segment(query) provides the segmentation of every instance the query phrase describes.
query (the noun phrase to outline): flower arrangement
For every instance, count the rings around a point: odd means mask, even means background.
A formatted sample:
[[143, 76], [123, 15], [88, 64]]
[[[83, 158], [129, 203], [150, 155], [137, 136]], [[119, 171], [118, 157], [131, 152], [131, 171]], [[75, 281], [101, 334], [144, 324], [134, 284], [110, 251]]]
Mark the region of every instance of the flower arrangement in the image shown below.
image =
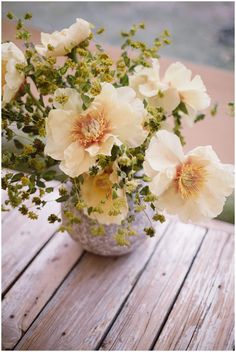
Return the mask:
[[[184, 155], [182, 148], [184, 138], [181, 131], [183, 120], [192, 125], [204, 118], [203, 110], [210, 106], [210, 99], [200, 75], [193, 77], [191, 71], [179, 62], [172, 63], [164, 74], [160, 74], [159, 52], [162, 47], [170, 44], [170, 35], [166, 29], [150, 46], [135, 39], [137, 31], [145, 29], [144, 24], [135, 25], [127, 32], [121, 32], [123, 40], [120, 56], [115, 62], [97, 41], [97, 36], [102, 35], [103, 29], [94, 30], [86, 20], [78, 19], [69, 28], [49, 34], [41, 32], [41, 45], [32, 44], [25, 22], [32, 17], [27, 13], [23, 19], [17, 19], [16, 37], [24, 42], [24, 52], [11, 42], [2, 43], [2, 118], [4, 143], [2, 161], [7, 170], [2, 179], [2, 188], [7, 191], [8, 197], [3, 206], [3, 211], [16, 206], [21, 213], [32, 219], [38, 219], [37, 211], [47, 204], [46, 195], [55, 190], [45, 182], [54, 179], [59, 180], [59, 196], [54, 200], [65, 204], [63, 216], [68, 220], [61, 227], [62, 231], [69, 230], [72, 225], [81, 221], [80, 217], [72, 213], [66, 206], [69, 201], [78, 210], [94, 220], [93, 234], [103, 235], [103, 225], [119, 224], [121, 231], [113, 236], [120, 245], [129, 245], [129, 236], [135, 235], [131, 224], [140, 212], [144, 212], [150, 221], [150, 225], [142, 230], [151, 238], [155, 233], [153, 221], [164, 222], [164, 213], [177, 214], [182, 221], [194, 223], [216, 217], [222, 211], [226, 197], [233, 191], [233, 175], [227, 166], [221, 163], [211, 146], [198, 147]], [[48, 214], [49, 223], [61, 222], [60, 214]], [[8, 17], [11, 21], [15, 16], [9, 12]], [[14, 173], [8, 169], [14, 169], [20, 172]]]

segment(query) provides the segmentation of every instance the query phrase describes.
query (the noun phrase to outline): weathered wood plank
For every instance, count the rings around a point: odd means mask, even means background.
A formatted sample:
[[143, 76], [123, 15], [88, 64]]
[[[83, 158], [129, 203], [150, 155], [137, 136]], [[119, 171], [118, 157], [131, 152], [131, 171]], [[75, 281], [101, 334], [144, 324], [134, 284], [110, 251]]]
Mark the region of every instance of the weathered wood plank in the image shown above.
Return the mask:
[[2, 341], [4, 349], [12, 349], [16, 344], [24, 333], [28, 328], [47, 302], [76, 262], [82, 254], [82, 250], [78, 243], [72, 240], [70, 236], [66, 233], [57, 233], [29, 266], [12, 288], [7, 293], [2, 303]]
[[172, 228], [170, 228], [164, 238], [135, 288], [129, 297], [125, 305], [101, 346], [101, 350], [148, 350], [151, 348], [157, 333], [161, 327], [179, 291], [187, 273], [203, 239], [206, 232], [205, 228], [178, 223]]
[[157, 350], [221, 350], [232, 349], [233, 342], [234, 316], [234, 289], [233, 266], [233, 256], [234, 248], [233, 235], [210, 229], [207, 235], [190, 273], [187, 279], [163, 330], [158, 339], [154, 348]]
[[234, 235], [235, 227], [233, 224], [218, 220], [214, 219], [210, 221], [205, 225], [205, 226], [210, 229], [221, 230], [219, 231], [226, 232]]
[[[25, 268], [36, 254], [51, 237], [55, 233], [59, 226], [58, 223], [53, 224], [49, 224], [47, 220], [48, 216], [52, 213], [56, 214], [60, 213], [60, 204], [53, 201], [48, 203], [41, 211], [31, 209], [37, 212], [39, 216], [39, 220], [30, 220], [25, 216], [21, 215], [17, 209], [13, 209], [10, 211], [3, 214], [2, 221], [2, 274], [2, 292], [5, 293], [19, 275]], [[48, 201], [58, 197], [57, 187], [53, 193], [45, 195], [44, 199]], [[58, 181], [51, 181], [46, 184], [49, 187], [58, 185]], [[7, 198], [6, 191], [1, 192], [2, 201]]]
[[79, 263], [66, 280], [55, 295], [36, 320], [16, 347], [16, 349], [43, 350], [94, 350], [100, 342], [113, 320], [116, 316], [122, 304], [128, 295], [156, 247], [167, 225], [164, 224], [159, 226], [158, 234], [155, 238], [149, 239], [138, 248], [132, 254], [117, 258], [109, 258], [101, 257], [86, 253]]
[[2, 274], [2, 292], [4, 292], [14, 281], [17, 277], [32, 259], [44, 244], [48, 241], [58, 228], [58, 223], [52, 224], [47, 223], [47, 219], [50, 213], [58, 213], [60, 210], [60, 205], [55, 202], [46, 205], [42, 210], [37, 221], [28, 219], [24, 216], [14, 211], [7, 217], [5, 219], [2, 226]]

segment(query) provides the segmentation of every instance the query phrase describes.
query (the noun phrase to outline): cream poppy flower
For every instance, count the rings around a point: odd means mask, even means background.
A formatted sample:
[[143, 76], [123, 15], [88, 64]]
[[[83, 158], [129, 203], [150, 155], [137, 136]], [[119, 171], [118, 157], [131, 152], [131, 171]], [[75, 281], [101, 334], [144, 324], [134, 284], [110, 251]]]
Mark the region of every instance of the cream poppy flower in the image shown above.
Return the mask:
[[22, 51], [12, 42], [2, 43], [2, 88], [3, 104], [8, 103], [14, 98], [16, 94], [19, 90], [25, 79], [24, 74], [20, 72], [15, 68], [16, 64], [27, 64], [25, 57]]
[[63, 108], [51, 110], [46, 121], [46, 142], [45, 153], [55, 159], [61, 161], [60, 167], [63, 172], [71, 177], [76, 177], [85, 172], [95, 163], [98, 154], [111, 155], [111, 150], [114, 144], [120, 145], [124, 144], [130, 147], [136, 147], [142, 144], [147, 136], [147, 132], [143, 127], [143, 122], [146, 115], [146, 111], [141, 100], [137, 99], [133, 90], [127, 87], [115, 88], [110, 83], [104, 83], [100, 94], [96, 96], [94, 100], [86, 111], [80, 110], [79, 106], [76, 102], [73, 95], [73, 102], [75, 109], [68, 110]]
[[102, 174], [94, 176], [84, 174], [84, 181], [81, 185], [81, 196], [87, 207], [84, 211], [88, 216], [87, 208], [91, 207], [96, 208], [101, 211], [92, 212], [89, 216], [93, 219], [97, 220], [99, 223], [108, 225], [111, 224], [120, 224], [122, 220], [126, 218], [128, 211], [128, 205], [126, 195], [124, 190], [120, 189], [116, 191], [118, 197], [114, 199], [112, 197], [113, 187], [112, 189], [113, 184], [119, 182], [116, 169], [113, 165], [113, 168], [107, 168]]
[[[50, 34], [41, 32], [41, 41], [42, 45], [36, 45], [35, 48], [40, 55], [47, 56], [63, 56], [68, 53], [76, 46], [83, 41], [89, 36], [91, 32], [90, 25], [86, 20], [80, 19], [76, 19], [76, 23], [75, 23], [68, 28], [64, 29], [61, 31], [56, 31]], [[52, 49], [54, 50], [50, 50], [50, 46]]]
[[129, 77], [129, 85], [135, 90], [137, 95], [140, 99], [147, 98], [151, 98], [156, 96], [159, 90], [162, 90], [167, 87], [166, 85], [161, 82], [160, 77], [159, 70], [160, 72], [160, 65], [158, 60], [156, 59], [151, 59], [151, 63], [152, 63], [151, 67], [145, 67], [140, 65], [136, 66], [134, 73], [134, 74]]
[[234, 179], [232, 171], [228, 166], [221, 163], [211, 146], [199, 147], [195, 148], [186, 155], [184, 155], [179, 138], [174, 134], [164, 130], [159, 130], [151, 140], [150, 144], [146, 152], [144, 166], [145, 173], [152, 178], [150, 185], [150, 189], [158, 198], [156, 205], [160, 210], [165, 210], [170, 214], [177, 214], [182, 221], [186, 222], [190, 220], [195, 223], [207, 220], [216, 217], [222, 210], [227, 196], [231, 195], [234, 185]]
[[56, 109], [70, 110], [74, 110], [80, 112], [82, 111], [82, 107], [83, 103], [82, 99], [79, 93], [75, 89], [71, 88], [58, 88], [54, 93], [53, 100], [53, 104]]
[[206, 109], [210, 104], [210, 98], [206, 92], [206, 88], [200, 76], [196, 75], [192, 80], [192, 72], [179, 62], [171, 64], [165, 73], [163, 79], [160, 79], [160, 73], [159, 75], [160, 67], [158, 59], [152, 59], [152, 68], [143, 68], [137, 67], [134, 75], [130, 77], [130, 86], [134, 88], [143, 98], [148, 99], [151, 104], [161, 106], [165, 111], [170, 112], [174, 110], [178, 106], [180, 102], [184, 103], [188, 112], [188, 115], [192, 118], [196, 116], [197, 112]]

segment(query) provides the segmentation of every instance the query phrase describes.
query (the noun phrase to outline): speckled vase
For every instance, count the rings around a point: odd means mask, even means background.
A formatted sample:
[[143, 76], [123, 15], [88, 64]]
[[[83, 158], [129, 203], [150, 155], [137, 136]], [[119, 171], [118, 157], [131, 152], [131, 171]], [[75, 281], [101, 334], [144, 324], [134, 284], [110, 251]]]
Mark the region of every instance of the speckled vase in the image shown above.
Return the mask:
[[105, 256], [119, 256], [124, 255], [132, 251], [145, 241], [147, 237], [144, 233], [143, 228], [150, 226], [150, 224], [146, 216], [143, 212], [138, 213], [134, 222], [132, 222], [132, 227], [137, 233], [137, 235], [131, 236], [129, 238], [130, 246], [122, 246], [118, 245], [114, 239], [115, 234], [119, 228], [120, 225], [104, 225], [105, 234], [101, 236], [96, 236], [92, 235], [90, 231], [92, 226], [100, 224], [94, 221], [82, 212], [77, 211], [73, 205], [74, 204], [66, 203], [64, 206], [62, 203], [62, 220], [66, 225], [66, 220], [63, 216], [63, 210], [66, 206], [66, 209], [72, 212], [75, 216], [79, 216], [81, 220], [81, 224], [73, 224], [71, 231], [69, 233], [73, 239], [81, 244], [82, 248], [89, 252], [100, 255]]

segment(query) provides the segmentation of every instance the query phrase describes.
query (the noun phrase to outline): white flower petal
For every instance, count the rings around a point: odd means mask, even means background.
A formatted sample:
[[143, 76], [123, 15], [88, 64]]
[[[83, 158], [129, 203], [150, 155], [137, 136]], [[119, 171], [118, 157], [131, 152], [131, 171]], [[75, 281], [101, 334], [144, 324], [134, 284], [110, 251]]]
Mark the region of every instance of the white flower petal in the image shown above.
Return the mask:
[[[35, 48], [40, 55], [49, 56], [62, 56], [66, 54], [72, 50], [72, 48], [76, 46], [83, 41], [89, 36], [91, 32], [90, 28], [90, 24], [86, 21], [82, 19], [77, 19], [75, 23], [68, 28], [64, 29], [61, 31], [56, 31], [50, 34], [41, 32], [41, 41], [42, 45], [36, 45]], [[48, 45], [53, 46], [53, 50], [49, 50]]]
[[186, 155], [187, 157], [196, 158], [196, 160], [203, 160], [207, 162], [207, 163], [212, 162], [216, 163], [220, 163], [220, 161], [217, 155], [214, 151], [212, 147], [213, 146], [207, 145], [209, 146], [201, 146], [197, 147], [192, 150]]
[[217, 194], [224, 197], [228, 196], [232, 193], [234, 186], [234, 175], [232, 171], [226, 166], [223, 164], [216, 163], [212, 163], [208, 165], [207, 165], [206, 169], [207, 175], [207, 182], [206, 186], [209, 191], [214, 194], [217, 189]]
[[180, 97], [178, 91], [174, 88], [170, 87], [170, 88], [161, 92], [161, 95], [157, 95], [155, 98], [155, 101], [153, 101], [154, 105], [161, 106], [165, 111], [170, 113], [171, 112], [179, 105], [180, 101]]
[[182, 64], [180, 62], [176, 62], [176, 63], [171, 64], [166, 71], [164, 77], [164, 82], [168, 82], [169, 83], [178, 90], [182, 89], [186, 85], [188, 84], [191, 79], [192, 72], [188, 69]]
[[[152, 176], [152, 180], [150, 184], [150, 190], [159, 197], [156, 202], [158, 209], [163, 210], [171, 214], [178, 215], [180, 219], [185, 222], [190, 221], [196, 223], [208, 220], [220, 214], [222, 210], [227, 196], [232, 193], [234, 186], [234, 179], [232, 167], [222, 164], [213, 150], [211, 146], [196, 148], [190, 152], [177, 164], [171, 168], [166, 163], [162, 171]], [[148, 166], [148, 173], [150, 168], [156, 170], [153, 165], [158, 166], [158, 161], [161, 165], [160, 156], [156, 157], [155, 153], [150, 153], [150, 149], [156, 150], [160, 151], [161, 155], [165, 155], [165, 149], [161, 150], [154, 137], [153, 144], [148, 147], [145, 160], [145, 167]], [[173, 143], [170, 148], [176, 149]]]
[[191, 107], [197, 111], [203, 110], [210, 106], [210, 102], [211, 102], [210, 98], [207, 93], [201, 91], [195, 90], [188, 90], [184, 91], [180, 91], [180, 93], [182, 97], [183, 102], [187, 102], [185, 103], [191, 106]]
[[159, 196], [164, 192], [165, 192], [172, 182], [175, 174], [175, 168], [172, 168], [171, 173], [170, 170], [169, 170], [165, 172], [159, 172], [153, 179], [150, 183], [149, 185], [151, 192], [157, 196]]
[[75, 113], [72, 111], [66, 111], [58, 109], [51, 110], [47, 119], [46, 120], [46, 137], [45, 154], [46, 154], [57, 160], [63, 160], [64, 156], [64, 151], [72, 142], [71, 129], [76, 117]]
[[219, 196], [219, 194], [214, 191], [214, 192], [208, 191], [210, 190], [206, 187], [203, 192], [199, 195], [198, 202], [198, 209], [201, 209], [201, 213], [204, 217], [204, 220], [215, 218], [217, 216], [222, 212], [226, 198], [223, 196]]
[[197, 111], [187, 104], [185, 104], [186, 108], [188, 112], [188, 114], [183, 113], [185, 112], [179, 111], [179, 113], [181, 116], [182, 122], [188, 126], [188, 127], [192, 128], [194, 125], [194, 121], [197, 115]]
[[10, 42], [8, 43], [3, 43], [1, 48], [2, 58], [2, 85], [3, 105], [10, 102], [14, 98], [16, 94], [19, 90], [25, 79], [24, 74], [16, 69], [16, 64], [28, 64], [23, 53], [14, 43]]
[[149, 160], [144, 160], [143, 165], [144, 172], [147, 176], [152, 178], [156, 176], [157, 175], [157, 171], [154, 170], [150, 165], [148, 161]]
[[99, 152], [99, 154], [106, 155], [111, 155], [111, 151], [114, 144], [120, 145], [120, 141], [115, 137], [112, 135], [108, 135], [105, 137], [107, 137], [106, 139], [100, 147]]
[[165, 192], [160, 195], [156, 203], [159, 210], [165, 211], [169, 214], [174, 215], [178, 215], [181, 221], [186, 223], [189, 222], [197, 223], [202, 222], [207, 220], [207, 217], [202, 213], [201, 209], [198, 205], [197, 200], [191, 199], [183, 200], [177, 192], [174, 186], [172, 184]]
[[[83, 102], [81, 96], [78, 92], [78, 91], [72, 88], [58, 88], [54, 93], [53, 100], [53, 104], [55, 108], [59, 109], [68, 110], [72, 110], [78, 112], [82, 112], [82, 108]], [[60, 97], [68, 97], [68, 100], [63, 104], [58, 102], [57, 99]]]
[[146, 159], [154, 170], [159, 171], [172, 167], [179, 164], [184, 160], [184, 156], [181, 144], [179, 139], [176, 135], [165, 130], [159, 130], [156, 134], [151, 140], [150, 144], [145, 157]]
[[94, 164], [96, 159], [89, 156], [87, 152], [80, 146], [78, 142], [74, 142], [69, 145], [68, 148], [65, 149], [64, 154], [64, 159], [61, 163], [59, 167], [63, 172], [71, 177], [76, 177], [82, 174], [83, 173], [88, 172], [90, 167]]
[[[131, 147], [136, 147], [143, 143], [147, 135], [147, 131], [144, 130], [143, 126], [143, 122], [146, 115], [147, 114], [142, 102], [137, 98], [134, 91], [130, 88], [120, 89], [121, 88], [115, 89], [111, 84], [107, 83], [102, 85], [102, 90], [100, 94], [95, 98], [94, 103], [96, 107], [99, 102], [100, 109], [105, 113], [106, 118], [109, 122], [109, 126], [111, 130], [111, 134], [115, 136], [122, 142], [126, 144]], [[128, 94], [124, 100], [124, 95], [125, 91]]]

